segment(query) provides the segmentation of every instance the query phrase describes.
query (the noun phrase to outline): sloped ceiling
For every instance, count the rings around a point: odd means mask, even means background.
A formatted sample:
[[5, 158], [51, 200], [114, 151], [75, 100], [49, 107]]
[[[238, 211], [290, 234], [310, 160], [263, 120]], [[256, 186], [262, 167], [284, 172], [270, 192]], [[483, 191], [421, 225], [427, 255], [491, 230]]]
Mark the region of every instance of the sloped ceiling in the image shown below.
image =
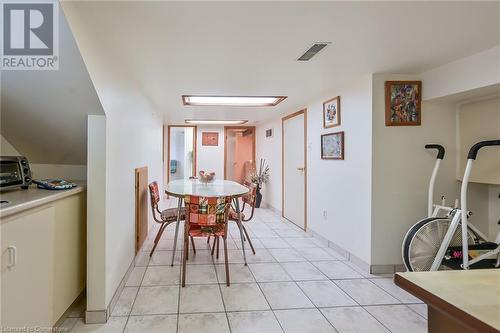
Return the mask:
[[[94, 44], [99, 57], [126, 71], [127, 79], [134, 83], [158, 109], [167, 114], [171, 122], [183, 123], [185, 118], [220, 119], [248, 119], [255, 122], [297, 110], [312, 101], [329, 94], [345, 82], [370, 73], [386, 72], [415, 74], [476, 53], [500, 44], [500, 2], [305, 2], [245, 2], [89, 1], [63, 1], [62, 5], [72, 28]], [[258, 108], [185, 107], [181, 101], [181, 94], [248, 95], [288, 95], [288, 99], [276, 108]], [[329, 41], [333, 43], [309, 62], [300, 63], [295, 61], [313, 42]]]
[[87, 122], [87, 114], [104, 114], [102, 107], [72, 34], [61, 9], [59, 13], [59, 28], [60, 62], [58, 71], [2, 71], [1, 76], [1, 134], [22, 154], [28, 157], [31, 163], [64, 164], [86, 164]]

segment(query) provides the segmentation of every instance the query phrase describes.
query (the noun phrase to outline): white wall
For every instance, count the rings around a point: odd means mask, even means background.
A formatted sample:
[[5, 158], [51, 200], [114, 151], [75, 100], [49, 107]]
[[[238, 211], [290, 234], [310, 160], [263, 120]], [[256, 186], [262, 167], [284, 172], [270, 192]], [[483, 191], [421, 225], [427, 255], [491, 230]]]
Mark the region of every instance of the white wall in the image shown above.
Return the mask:
[[[197, 175], [199, 170], [203, 170], [209, 172], [216, 172], [216, 179], [224, 179], [224, 126], [197, 126]], [[202, 132], [215, 132], [219, 133], [218, 146], [202, 146]]]
[[53, 170], [46, 165], [86, 165], [87, 115], [92, 114], [104, 115], [102, 107], [65, 17], [63, 11], [59, 10], [59, 54], [60, 62], [58, 71], [44, 70], [2, 71], [1, 78], [2, 83], [0, 105], [0, 124], [2, 135], [10, 141], [22, 155], [27, 156], [31, 164], [41, 164], [39, 170], [32, 168], [41, 174], [40, 178], [56, 177], [61, 178], [84, 179], [85, 171], [80, 169], [75, 176], [75, 168], [70, 167], [68, 171], [59, 166]]
[[497, 235], [500, 231], [500, 186], [496, 185], [490, 185], [488, 191], [489, 200], [488, 201], [488, 209], [489, 207], [488, 216], [488, 223], [489, 227], [488, 234], [490, 240], [494, 240]]
[[110, 59], [123, 56], [118, 49], [100, 39], [98, 29], [87, 23], [77, 2], [63, 2], [63, 9], [106, 115], [106, 210], [105, 253], [99, 253], [106, 256], [106, 269], [102, 273], [106, 278], [105, 298], [108, 305], [135, 256], [135, 213], [134, 168], [148, 166], [149, 181], [157, 180], [162, 188], [162, 136], [163, 118], [160, 111], [151, 102], [141, 82], [132, 78], [134, 74]]
[[[260, 159], [265, 159], [269, 167], [269, 174], [270, 172], [269, 182], [263, 186], [262, 193], [263, 197], [262, 202], [274, 210], [281, 211], [282, 207], [281, 184], [282, 180], [281, 175], [281, 167], [282, 129], [281, 118], [276, 118], [258, 125], [256, 128], [256, 163], [260, 163]], [[269, 129], [273, 129], [273, 136], [267, 139], [264, 132]]]
[[[458, 138], [459, 142], [458, 149], [459, 149], [457, 174], [457, 178], [462, 179], [470, 147], [479, 141], [496, 139], [500, 139], [500, 96], [459, 105], [458, 110], [457, 124], [459, 132]], [[500, 185], [500, 147], [487, 147], [481, 149], [474, 164], [471, 174], [470, 181], [480, 183]]]
[[[365, 262], [370, 262], [371, 202], [372, 193], [371, 186], [372, 132], [371, 123], [372, 119], [371, 96], [372, 78], [370, 74], [351, 83], [332, 91], [331, 95], [308, 106], [308, 223], [309, 227]], [[321, 148], [320, 135], [344, 130], [345, 142], [345, 160], [321, 160]], [[341, 95], [341, 126], [323, 130], [322, 115], [322, 103], [325, 99]], [[323, 218], [323, 211], [327, 211], [327, 218]]]
[[[30, 163], [33, 179], [61, 178], [67, 180], [78, 180], [82, 181], [87, 179], [87, 169], [86, 165], [49, 164], [46, 164]], [[0, 138], [0, 155], [5, 156], [15, 156], [22, 155], [13, 145], [2, 136]], [[30, 155], [27, 156], [29, 162], [30, 160]]]
[[[367, 75], [338, 89], [332, 90], [330, 95], [307, 105], [307, 171], [308, 203], [307, 212], [308, 228], [312, 230], [345, 249], [364, 261], [369, 263], [370, 257], [371, 169], [371, 75]], [[281, 117], [264, 123], [257, 127], [257, 158], [265, 158], [269, 164], [271, 177], [269, 184], [263, 189], [263, 201], [281, 211]], [[320, 135], [337, 131], [345, 131], [345, 160], [322, 160], [320, 156]], [[322, 116], [322, 102], [337, 95], [341, 95], [342, 125], [336, 128], [323, 129]], [[265, 139], [265, 129], [274, 128], [274, 137]], [[327, 213], [327, 218], [322, 217], [324, 209]], [[290, 110], [291, 113], [298, 110]]]
[[87, 180], [87, 165], [72, 165], [50, 164], [31, 164], [31, 168], [35, 179], [60, 178], [67, 180]]
[[135, 255], [135, 180], [134, 169], [143, 166], [148, 166], [148, 174], [149, 182], [157, 180], [162, 188], [161, 174], [162, 158], [162, 124], [161, 119], [158, 115], [143, 111], [152, 108], [142, 96], [129, 93], [122, 105], [118, 105], [114, 108], [109, 108], [105, 104], [106, 119], [106, 182], [107, 186], [106, 197], [106, 257], [108, 278], [107, 279], [107, 302], [109, 302], [120, 282], [124, 276]]
[[0, 135], [0, 155], [5, 156], [17, 156], [21, 154], [2, 136], [4, 135]]
[[435, 98], [454, 94], [500, 83], [500, 45], [488, 50], [455, 61], [419, 74], [423, 82], [423, 99], [427, 100]]
[[372, 180], [373, 186], [372, 217], [372, 250], [371, 265], [401, 264], [401, 244], [404, 236], [410, 226], [426, 216], [428, 182], [435, 162], [436, 152], [424, 150], [424, 144], [435, 143], [443, 145], [447, 151], [437, 179], [435, 192], [436, 202], [442, 193], [448, 198], [449, 202], [457, 197], [458, 186], [455, 177], [455, 106], [450, 104], [442, 104], [434, 102], [423, 102], [422, 107], [422, 121], [421, 126], [405, 126], [389, 127], [385, 126], [385, 117], [384, 80], [413, 80], [419, 77], [404, 75], [375, 74], [373, 80], [373, 145]]
[[106, 295], [106, 250], [106, 120], [105, 116], [96, 115], [88, 117], [88, 122], [87, 161], [88, 165], [87, 202], [87, 277], [86, 285], [87, 303], [87, 311], [100, 310], [107, 308]]

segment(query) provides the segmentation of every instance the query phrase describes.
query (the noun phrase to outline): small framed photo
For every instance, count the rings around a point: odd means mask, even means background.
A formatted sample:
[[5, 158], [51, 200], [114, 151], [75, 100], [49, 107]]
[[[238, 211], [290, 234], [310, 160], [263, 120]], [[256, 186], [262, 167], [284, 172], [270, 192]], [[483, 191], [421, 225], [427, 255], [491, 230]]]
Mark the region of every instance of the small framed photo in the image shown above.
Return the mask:
[[202, 132], [202, 145], [205, 146], [218, 146], [218, 142], [219, 134], [218, 132]]
[[273, 129], [271, 128], [272, 129], [267, 129], [265, 132], [265, 137], [268, 138], [272, 138], [273, 136]]
[[386, 126], [419, 126], [421, 123], [421, 111], [422, 81], [385, 81], [385, 122]]
[[343, 131], [339, 132], [331, 133], [321, 135], [321, 159], [331, 159], [344, 160], [344, 132]]
[[323, 103], [323, 127], [328, 128], [337, 126], [341, 125], [341, 117], [340, 100], [340, 96], [331, 99]]

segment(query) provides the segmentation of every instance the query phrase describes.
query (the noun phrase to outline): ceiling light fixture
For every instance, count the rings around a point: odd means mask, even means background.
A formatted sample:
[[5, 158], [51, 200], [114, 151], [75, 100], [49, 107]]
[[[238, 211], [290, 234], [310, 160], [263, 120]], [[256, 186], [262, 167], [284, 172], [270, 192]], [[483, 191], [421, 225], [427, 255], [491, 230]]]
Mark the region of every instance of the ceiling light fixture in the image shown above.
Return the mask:
[[248, 120], [203, 120], [185, 119], [185, 123], [187, 124], [208, 125], [233, 125], [244, 124], [248, 122]]
[[288, 97], [286, 96], [214, 96], [192, 95], [182, 95], [183, 105], [200, 106], [247, 106], [256, 107], [275, 106]]

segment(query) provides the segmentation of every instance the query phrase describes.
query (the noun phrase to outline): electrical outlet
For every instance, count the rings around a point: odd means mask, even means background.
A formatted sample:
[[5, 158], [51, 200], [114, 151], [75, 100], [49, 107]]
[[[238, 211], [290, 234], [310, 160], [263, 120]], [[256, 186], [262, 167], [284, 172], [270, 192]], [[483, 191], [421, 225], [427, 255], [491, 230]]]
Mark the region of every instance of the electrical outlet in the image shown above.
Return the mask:
[[327, 217], [327, 212], [325, 209], [323, 212], [323, 217], [326, 221]]

